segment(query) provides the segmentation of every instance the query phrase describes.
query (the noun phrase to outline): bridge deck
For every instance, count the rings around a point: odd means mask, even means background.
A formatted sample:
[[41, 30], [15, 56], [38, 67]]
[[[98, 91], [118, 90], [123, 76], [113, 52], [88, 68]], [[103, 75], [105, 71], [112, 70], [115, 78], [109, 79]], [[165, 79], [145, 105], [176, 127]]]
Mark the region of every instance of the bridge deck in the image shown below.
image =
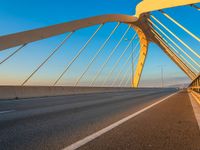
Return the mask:
[[[156, 150], [171, 149], [182, 150], [186, 149], [199, 150], [200, 146], [200, 134], [198, 126], [189, 97], [187, 92], [181, 92], [162, 101], [164, 97], [165, 97], [177, 91], [173, 89], [137, 89], [139, 90], [126, 91], [95, 93], [63, 96], [12, 100], [0, 100], [0, 149], [9, 150], [19, 149], [28, 150], [53, 150], [65, 148], [72, 144], [98, 132], [123, 119], [132, 114], [139, 114], [134, 117], [121, 124], [92, 140], [78, 148], [83, 149], [110, 149], [131, 149], [144, 150], [149, 149]], [[146, 108], [150, 108], [145, 111], [140, 111]]]
[[188, 93], [186, 91], [179, 93], [174, 96], [143, 113], [118, 127], [103, 135], [82, 147], [80, 149], [115, 149], [131, 149], [144, 150], [148, 149], [157, 150], [169, 150], [173, 149], [180, 150], [190, 150], [188, 149], [196, 150], [200, 150], [200, 133], [199, 129], [193, 110]]

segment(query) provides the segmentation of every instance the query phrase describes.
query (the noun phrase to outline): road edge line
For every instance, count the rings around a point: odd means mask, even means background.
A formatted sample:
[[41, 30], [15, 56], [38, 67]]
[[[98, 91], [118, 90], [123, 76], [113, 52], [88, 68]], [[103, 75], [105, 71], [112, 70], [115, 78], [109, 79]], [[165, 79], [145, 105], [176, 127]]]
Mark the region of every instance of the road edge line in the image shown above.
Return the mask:
[[167, 96], [164, 98], [144, 108], [124, 118], [100, 130], [80, 140], [79, 140], [76, 142], [62, 149], [63, 150], [74, 150], [86, 144], [100, 136], [109, 131], [120, 125], [133, 118], [149, 109], [162, 102], [175, 95], [179, 93], [181, 91], [177, 91], [179, 92], [176, 92]]

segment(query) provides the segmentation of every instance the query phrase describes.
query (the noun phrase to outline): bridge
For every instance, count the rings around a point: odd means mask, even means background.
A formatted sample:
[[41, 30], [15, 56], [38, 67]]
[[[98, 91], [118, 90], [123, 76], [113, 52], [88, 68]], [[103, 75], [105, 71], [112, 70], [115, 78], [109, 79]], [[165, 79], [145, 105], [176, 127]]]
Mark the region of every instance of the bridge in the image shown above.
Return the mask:
[[[1, 55], [0, 64], [1, 75], [0, 98], [0, 149], [63, 149], [67, 150], [80, 149], [178, 149], [186, 149], [199, 150], [200, 144], [200, 52], [199, 48], [200, 40], [199, 36], [185, 27], [185, 25], [168, 13], [167, 10], [181, 8], [190, 8], [191, 12], [184, 13], [200, 12], [199, 0], [170, 0], [166, 1], [156, 0], [143, 0], [136, 7], [135, 15], [111, 14], [96, 16], [16, 33], [0, 36], [0, 51]], [[181, 89], [172, 87], [164, 87], [162, 77], [162, 87], [140, 87], [142, 73], [151, 43], [156, 44], [182, 71], [190, 79], [190, 84]], [[165, 22], [169, 22], [174, 26], [179, 28], [180, 32], [176, 33]], [[180, 35], [187, 36], [188, 40], [183, 39]], [[198, 20], [199, 18], [189, 18]]]

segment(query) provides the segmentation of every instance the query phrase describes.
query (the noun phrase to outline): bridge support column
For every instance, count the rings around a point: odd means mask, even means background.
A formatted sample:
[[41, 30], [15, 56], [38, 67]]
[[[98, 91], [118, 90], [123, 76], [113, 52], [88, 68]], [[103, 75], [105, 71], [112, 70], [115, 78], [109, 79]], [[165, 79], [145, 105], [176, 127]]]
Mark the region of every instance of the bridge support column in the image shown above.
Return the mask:
[[148, 43], [149, 43], [146, 36], [142, 30], [138, 27], [137, 26], [133, 26], [133, 27], [137, 33], [140, 41], [140, 52], [137, 65], [136, 68], [136, 70], [133, 77], [132, 83], [132, 87], [136, 87], [134, 88], [138, 87], [140, 80], [142, 72], [145, 62], [147, 54], [148, 48]]

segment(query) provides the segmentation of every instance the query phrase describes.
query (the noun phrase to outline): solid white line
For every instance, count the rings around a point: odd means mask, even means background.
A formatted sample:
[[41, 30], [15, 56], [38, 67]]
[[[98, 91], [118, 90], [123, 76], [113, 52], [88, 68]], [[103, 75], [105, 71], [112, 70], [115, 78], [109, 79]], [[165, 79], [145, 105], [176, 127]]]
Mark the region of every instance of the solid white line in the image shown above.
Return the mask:
[[16, 111], [14, 110], [7, 110], [5, 111], [0, 111], [0, 114], [8, 113]]
[[150, 105], [130, 115], [110, 125], [90, 135], [70, 145], [64, 148], [63, 150], [74, 150], [82, 146], [91, 141], [107, 132], [120, 125], [134, 117], [151, 108], [167, 99], [173, 96], [179, 92], [177, 92], [175, 93], [170, 95]]
[[190, 93], [189, 95], [190, 99], [193, 109], [195, 116], [200, 130], [200, 106], [195, 99]]

